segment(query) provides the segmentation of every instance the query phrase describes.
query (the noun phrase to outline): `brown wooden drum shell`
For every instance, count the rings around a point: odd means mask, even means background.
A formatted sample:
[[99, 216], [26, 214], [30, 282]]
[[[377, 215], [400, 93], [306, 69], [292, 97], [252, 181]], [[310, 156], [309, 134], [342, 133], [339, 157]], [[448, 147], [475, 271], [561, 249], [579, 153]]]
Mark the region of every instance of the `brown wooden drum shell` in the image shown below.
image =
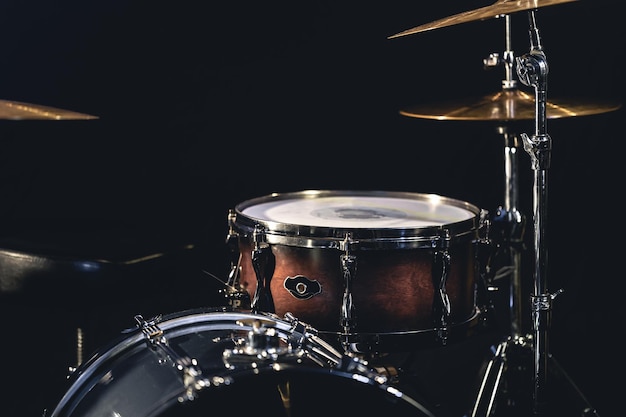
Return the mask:
[[[356, 256], [356, 271], [351, 281], [351, 291], [355, 308], [356, 332], [379, 333], [427, 330], [436, 327], [436, 318], [433, 314], [434, 299], [439, 296], [436, 287], [441, 278], [441, 271], [433, 271], [434, 250], [429, 248], [362, 250], [351, 253]], [[337, 332], [341, 330], [340, 319], [344, 282], [340, 259], [342, 253], [339, 249], [321, 248], [311, 248], [273, 244], [271, 248], [275, 264], [270, 283], [270, 292], [273, 298], [276, 313], [281, 317], [288, 312], [321, 331]], [[451, 309], [448, 324], [460, 323], [469, 319], [475, 312], [476, 273], [474, 251], [471, 239], [465, 239], [452, 244], [449, 249], [450, 263], [445, 289], [449, 299]], [[241, 259], [240, 268], [240, 283], [253, 299], [257, 281], [251, 258], [253, 246], [249, 239], [241, 238], [239, 242]], [[318, 281], [322, 291], [308, 299], [297, 299], [284, 286], [285, 279], [299, 275]]]

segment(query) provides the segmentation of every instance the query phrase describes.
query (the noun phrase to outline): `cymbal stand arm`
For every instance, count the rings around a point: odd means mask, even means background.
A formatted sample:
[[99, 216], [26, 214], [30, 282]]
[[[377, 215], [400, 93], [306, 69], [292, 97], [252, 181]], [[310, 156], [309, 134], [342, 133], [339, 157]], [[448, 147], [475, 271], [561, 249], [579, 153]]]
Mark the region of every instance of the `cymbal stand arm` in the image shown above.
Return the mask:
[[505, 78], [502, 82], [503, 89], [513, 89], [517, 87], [517, 80], [513, 77], [514, 71], [514, 54], [512, 50], [511, 33], [511, 20], [510, 15], [505, 15], [505, 48], [503, 59], [505, 71]]
[[533, 402], [535, 415], [539, 415], [543, 412], [546, 402], [547, 365], [549, 356], [548, 347], [548, 332], [550, 325], [552, 302], [556, 295], [549, 294], [547, 290], [547, 255], [546, 234], [547, 204], [548, 191], [547, 182], [547, 171], [550, 165], [551, 139], [547, 133], [546, 124], [547, 83], [548, 67], [546, 57], [542, 49], [539, 34], [535, 20], [535, 10], [529, 12], [529, 31], [531, 48], [529, 53], [517, 58], [517, 71], [520, 81], [526, 85], [534, 87], [535, 91], [535, 133], [530, 137], [526, 134], [521, 134], [525, 151], [530, 155], [532, 168], [534, 172], [533, 195], [534, 241], [534, 284], [531, 299], [532, 322], [534, 331], [534, 381]]
[[502, 80], [502, 88], [505, 90], [517, 89], [517, 79], [514, 78], [514, 74], [515, 62], [514, 53], [511, 48], [512, 47], [511, 36], [511, 22], [510, 15], [504, 15], [505, 25], [505, 50], [501, 59], [498, 53], [491, 53], [488, 58], [482, 60], [485, 68], [491, 68], [499, 65], [503, 65], [505, 70], [505, 79]]

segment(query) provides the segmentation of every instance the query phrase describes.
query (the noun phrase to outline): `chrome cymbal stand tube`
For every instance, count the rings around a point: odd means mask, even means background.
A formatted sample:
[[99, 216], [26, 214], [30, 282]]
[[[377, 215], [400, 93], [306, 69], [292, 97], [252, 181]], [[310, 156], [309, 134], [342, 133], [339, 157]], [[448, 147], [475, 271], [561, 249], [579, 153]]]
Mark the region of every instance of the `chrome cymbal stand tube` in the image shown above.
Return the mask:
[[535, 9], [528, 12], [529, 23], [530, 52], [516, 59], [518, 76], [521, 82], [535, 88], [535, 132], [532, 136], [522, 133], [521, 137], [525, 151], [530, 155], [532, 168], [534, 173], [533, 185], [534, 255], [533, 292], [530, 299], [532, 317], [534, 358], [533, 411], [535, 415], [544, 415], [549, 402], [548, 385], [549, 363], [556, 366], [550, 371], [556, 371], [563, 376], [582, 400], [582, 415], [597, 416], [596, 412], [588, 403], [577, 388], [558, 365], [549, 352], [549, 333], [551, 322], [552, 302], [562, 290], [550, 294], [547, 287], [548, 257], [546, 239], [547, 209], [548, 191], [547, 172], [549, 168], [552, 144], [546, 128], [547, 79], [548, 65], [542, 46], [535, 18]]
[[533, 291], [531, 298], [532, 325], [534, 332], [534, 368], [533, 409], [535, 414], [541, 414], [547, 401], [546, 391], [549, 344], [548, 333], [550, 325], [552, 302], [556, 295], [547, 292], [547, 260], [546, 229], [548, 186], [547, 181], [547, 173], [550, 163], [552, 142], [546, 128], [546, 107], [548, 64], [540, 42], [539, 32], [536, 25], [534, 10], [529, 15], [530, 52], [516, 59], [518, 76], [521, 82], [535, 88], [535, 132], [530, 138], [526, 133], [521, 134], [524, 148], [531, 158], [531, 166], [533, 170], [533, 216], [534, 230], [533, 251], [534, 256]]

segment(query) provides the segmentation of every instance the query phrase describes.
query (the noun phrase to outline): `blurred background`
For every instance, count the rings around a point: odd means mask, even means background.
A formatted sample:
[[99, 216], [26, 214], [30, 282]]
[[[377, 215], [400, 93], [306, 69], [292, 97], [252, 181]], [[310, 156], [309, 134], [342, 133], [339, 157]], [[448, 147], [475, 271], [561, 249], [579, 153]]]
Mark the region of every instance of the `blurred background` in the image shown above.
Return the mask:
[[[4, 357], [2, 401], [8, 415], [39, 416], [56, 401], [59, 383], [75, 359], [76, 328], [85, 329], [86, 351], [110, 341], [140, 313], [146, 316], [219, 303], [218, 291], [228, 276], [230, 253], [226, 245], [228, 209], [252, 198], [307, 189], [400, 191], [434, 193], [465, 201], [494, 213], [504, 202], [505, 189], [503, 121], [438, 119], [404, 116], [399, 110], [442, 102], [463, 104], [501, 91], [505, 67], [485, 68], [483, 60], [506, 49], [505, 20], [492, 18], [453, 25], [393, 39], [387, 37], [411, 28], [491, 4], [487, 2], [344, 1], [198, 2], [127, 1], [87, 2], [4, 1], [0, 7], [0, 99], [95, 115], [97, 119], [60, 120], [0, 119], [0, 283]], [[624, 360], [618, 336], [625, 330], [623, 304], [624, 277], [618, 262], [624, 246], [619, 194], [624, 177], [622, 154], [624, 108], [604, 112], [604, 102], [624, 101], [624, 26], [615, 0], [574, 1], [540, 8], [535, 15], [549, 66], [548, 96], [600, 112], [548, 120], [547, 131], [552, 141], [551, 165], [548, 171], [547, 279], [550, 292], [565, 289], [554, 301], [550, 350], [602, 416], [611, 416], [619, 408]], [[522, 151], [519, 157], [519, 209], [528, 217], [525, 239], [532, 248], [533, 172], [528, 154]], [[517, 57], [530, 51], [528, 14], [511, 14], [511, 48]], [[532, 136], [535, 120], [514, 120], [505, 127]], [[532, 285], [531, 264], [523, 273], [524, 302]], [[520, 84], [519, 89], [534, 95], [533, 89]]]

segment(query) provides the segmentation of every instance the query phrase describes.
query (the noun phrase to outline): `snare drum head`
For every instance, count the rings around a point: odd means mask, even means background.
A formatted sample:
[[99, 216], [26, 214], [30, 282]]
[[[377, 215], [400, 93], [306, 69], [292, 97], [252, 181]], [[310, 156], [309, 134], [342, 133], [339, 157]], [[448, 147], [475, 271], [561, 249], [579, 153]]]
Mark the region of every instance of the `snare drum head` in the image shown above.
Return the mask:
[[415, 245], [416, 241], [430, 243], [428, 239], [439, 237], [443, 225], [452, 236], [463, 234], [475, 229], [480, 211], [477, 207], [462, 201], [437, 195], [402, 192], [386, 192], [309, 190], [299, 192], [271, 195], [246, 201], [236, 206], [234, 227], [247, 236], [260, 226], [265, 234], [266, 242], [298, 246], [314, 246], [321, 247], [338, 246], [331, 240], [344, 239], [348, 233], [364, 247], [371, 243], [375, 248], [390, 240], [396, 248], [406, 243]]
[[[390, 412], [399, 416], [415, 416], [432, 415], [425, 406], [396, 387], [382, 383], [377, 373], [357, 367], [350, 369], [351, 358], [345, 357], [329, 346], [273, 315], [245, 313], [221, 309], [175, 313], [157, 322], [159, 344], [149, 344], [144, 333], [136, 329], [120, 340], [102, 349], [78, 369], [71, 379], [69, 388], [50, 416], [55, 417], [101, 417], [122, 416], [145, 417], [204, 417], [217, 413], [295, 417], [302, 416], [319, 416], [329, 412], [353, 413]], [[267, 332], [258, 340], [281, 341], [276, 344], [270, 343], [264, 348], [250, 342], [250, 335], [256, 331], [259, 322]]]

